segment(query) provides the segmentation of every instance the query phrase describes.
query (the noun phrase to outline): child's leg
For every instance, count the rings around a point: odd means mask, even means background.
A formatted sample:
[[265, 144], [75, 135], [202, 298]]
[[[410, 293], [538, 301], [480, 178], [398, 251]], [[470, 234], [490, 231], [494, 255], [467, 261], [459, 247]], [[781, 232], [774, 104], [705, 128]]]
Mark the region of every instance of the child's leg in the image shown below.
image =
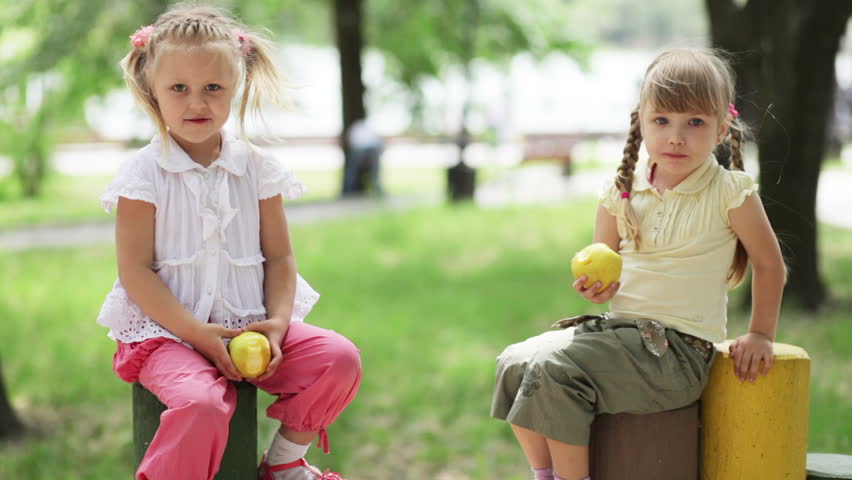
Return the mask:
[[669, 350], [659, 358], [647, 350], [640, 334], [632, 322], [619, 319], [608, 319], [601, 322], [589, 322], [580, 327], [572, 338], [566, 338], [557, 332], [549, 332], [509, 347], [498, 358], [498, 373], [492, 415], [546, 437], [555, 473], [566, 480], [574, 480], [588, 475], [588, 444], [593, 416], [603, 413], [650, 413], [687, 406], [699, 397], [707, 378], [709, 366], [705, 358], [692, 347], [685, 344], [676, 332], [667, 331]]
[[139, 382], [168, 407], [161, 417], [160, 425], [136, 473], [136, 480], [177, 478], [186, 479], [213, 479], [219, 468], [227, 441], [230, 421], [236, 405], [236, 391], [228, 380], [205, 358], [194, 350], [175, 342], [168, 342], [153, 351], [145, 361], [139, 374]]
[[336, 332], [301, 322], [292, 322], [282, 344], [283, 360], [276, 374], [264, 381], [255, 383], [260, 388], [280, 398], [267, 409], [268, 416], [280, 420], [282, 424], [279, 432], [287, 441], [308, 446], [319, 433], [321, 442], [327, 448], [326, 428], [333, 422], [356, 395], [361, 380], [361, 367], [359, 350], [347, 339]]
[[566, 480], [572, 480], [585, 479], [589, 474], [589, 451], [588, 446], [572, 445], [564, 443], [551, 439], [547, 439], [547, 444], [552, 456], [554, 474], [559, 477]]
[[[554, 402], [552, 393], [539, 393], [540, 389], [549, 389], [546, 372], [541, 365], [542, 360], [551, 356], [553, 352], [564, 350], [572, 343], [573, 331], [552, 331], [508, 347], [498, 358], [497, 379], [492, 408], [492, 417], [509, 420], [513, 431], [537, 479], [553, 479], [553, 472], [561, 472], [566, 475], [582, 474], [583, 467], [588, 470], [587, 447], [580, 447], [573, 450], [565, 450], [566, 443], [558, 442], [554, 444], [559, 450], [559, 458], [551, 449], [551, 441], [543, 433], [555, 434], [554, 430], [541, 430], [540, 424], [557, 425], [566, 417], [572, 416], [573, 412], [561, 410], [562, 398], [556, 398], [557, 408], [550, 408]], [[533, 395], [544, 396], [546, 404], [533, 407], [538, 410], [531, 415], [518, 415], [518, 411], [528, 411], [526, 406]], [[560, 397], [565, 394], [557, 392], [555, 396]], [[565, 467], [570, 464], [574, 465], [570, 470]]]
[[549, 439], [540, 434], [516, 425], [511, 425], [513, 431], [526, 456], [537, 479], [542, 478], [548, 478], [552, 480], [554, 473], [564, 479], [583, 479], [587, 477], [589, 469], [588, 446], [572, 445]]
[[534, 475], [534, 480], [554, 480], [551, 456], [549, 448], [547, 444], [547, 440], [544, 436], [532, 431], [519, 426], [510, 424], [511, 427], [531, 467], [530, 468]]
[[552, 468], [551, 454], [546, 437], [531, 430], [515, 425], [510, 425], [530, 465], [534, 469]]

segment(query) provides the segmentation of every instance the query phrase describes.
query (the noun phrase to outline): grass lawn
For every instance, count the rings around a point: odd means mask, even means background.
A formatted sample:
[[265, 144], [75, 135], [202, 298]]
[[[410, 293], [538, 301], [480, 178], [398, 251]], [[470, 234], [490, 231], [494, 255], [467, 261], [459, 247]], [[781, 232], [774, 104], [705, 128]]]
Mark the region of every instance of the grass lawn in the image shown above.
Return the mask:
[[98, 197], [112, 177], [102, 176], [67, 176], [55, 174], [50, 176], [44, 181], [42, 194], [36, 198], [22, 198], [17, 180], [10, 176], [0, 177], [0, 231], [10, 229], [41, 224], [71, 224], [83, 221], [110, 220], [100, 207]]
[[[324, 296], [308, 318], [313, 323], [337, 330], [352, 339], [362, 350], [364, 378], [360, 394], [329, 431], [333, 453], [327, 457], [313, 447], [308, 460], [345, 474], [347, 479], [527, 479], [530, 474], [506, 424], [488, 417], [494, 373], [494, 358], [505, 346], [545, 330], [556, 318], [584, 311], [601, 311], [602, 307], [585, 303], [569, 289], [569, 258], [591, 238], [593, 199], [563, 207], [484, 210], [468, 207], [423, 209], [293, 228], [292, 234], [302, 274]], [[116, 379], [109, 368], [113, 346], [93, 320], [116, 275], [113, 250], [88, 248], [0, 254], [0, 316], [5, 324], [0, 356], [12, 402], [34, 432], [22, 442], [0, 446], [0, 478], [37, 480], [54, 478], [91, 480], [125, 478], [132, 476], [130, 386]], [[788, 309], [783, 312], [778, 341], [803, 346], [813, 358], [809, 450], [852, 454], [852, 319], [848, 313], [852, 288], [852, 232], [825, 227], [821, 231], [824, 272], [834, 296], [843, 296], [844, 305], [811, 315]], [[260, 447], [264, 449], [275, 427], [262, 413], [270, 398], [262, 393]], [[746, 330], [744, 311], [731, 311], [729, 338]]]

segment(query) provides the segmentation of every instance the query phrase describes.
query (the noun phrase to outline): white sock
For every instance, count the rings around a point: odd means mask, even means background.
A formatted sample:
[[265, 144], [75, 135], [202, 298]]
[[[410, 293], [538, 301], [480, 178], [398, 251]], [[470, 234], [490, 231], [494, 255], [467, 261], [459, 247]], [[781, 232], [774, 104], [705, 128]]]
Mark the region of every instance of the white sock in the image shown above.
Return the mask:
[[304, 457], [311, 444], [303, 445], [297, 444], [290, 441], [283, 437], [280, 432], [276, 432], [275, 436], [267, 452], [266, 458], [269, 465], [277, 465], [289, 463]]

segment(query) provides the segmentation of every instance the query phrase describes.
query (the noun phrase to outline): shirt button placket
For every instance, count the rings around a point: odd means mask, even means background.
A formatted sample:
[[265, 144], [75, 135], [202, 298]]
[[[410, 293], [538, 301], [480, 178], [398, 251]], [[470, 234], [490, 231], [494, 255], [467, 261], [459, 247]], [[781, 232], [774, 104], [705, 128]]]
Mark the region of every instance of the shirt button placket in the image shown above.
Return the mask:
[[208, 249], [209, 255], [207, 272], [208, 270], [207, 283], [208, 289], [207, 291], [209, 295], [213, 295], [216, 291], [218, 286], [219, 262], [219, 245], [220, 237], [217, 225], [216, 231], [212, 235], [208, 243]]
[[[205, 277], [206, 295], [204, 304], [208, 319], [214, 311], [218, 294], [219, 285], [218, 285], [220, 265], [220, 258], [219, 254], [220, 250], [220, 227], [218, 215], [216, 215], [216, 225], [207, 242], [206, 247], [208, 253], [206, 262], [206, 279]], [[212, 188], [210, 198], [214, 198], [215, 192]], [[216, 209], [210, 205], [209, 210], [216, 213]]]
[[655, 239], [659, 235], [659, 231], [663, 218], [663, 209], [664, 207], [661, 201], [657, 208], [656, 213], [656, 218], [654, 226], [652, 227], [653, 235]]

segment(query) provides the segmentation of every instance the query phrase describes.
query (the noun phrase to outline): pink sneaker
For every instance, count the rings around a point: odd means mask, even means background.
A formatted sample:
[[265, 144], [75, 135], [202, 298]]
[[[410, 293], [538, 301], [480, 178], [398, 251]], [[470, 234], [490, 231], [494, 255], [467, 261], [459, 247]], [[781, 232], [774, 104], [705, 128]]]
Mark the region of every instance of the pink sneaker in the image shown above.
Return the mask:
[[326, 471], [324, 473], [315, 467], [310, 465], [303, 457], [293, 462], [271, 466], [266, 462], [265, 455], [258, 469], [258, 480], [346, 480], [338, 473]]

